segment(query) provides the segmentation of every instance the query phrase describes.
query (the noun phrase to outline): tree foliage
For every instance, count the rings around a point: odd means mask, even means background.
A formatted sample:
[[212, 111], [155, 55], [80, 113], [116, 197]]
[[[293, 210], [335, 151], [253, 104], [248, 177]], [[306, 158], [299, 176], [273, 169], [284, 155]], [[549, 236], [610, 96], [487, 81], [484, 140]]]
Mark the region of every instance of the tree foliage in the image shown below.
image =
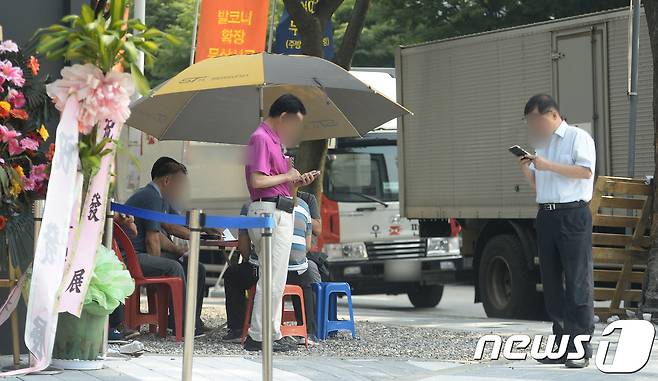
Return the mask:
[[[394, 66], [394, 53], [397, 46], [476, 33], [577, 15], [620, 7], [628, 6], [628, 0], [445, 0], [374, 0], [367, 18], [359, 46], [354, 57], [354, 66]], [[341, 18], [341, 8], [335, 16]]]
[[187, 67], [189, 64], [191, 49], [192, 34], [194, 23], [195, 0], [146, 0], [146, 7], [147, 11], [146, 18], [147, 25], [154, 27], [178, 38], [181, 43], [175, 46], [171, 45], [166, 45], [162, 46], [159, 52], [157, 62], [151, 67], [146, 69], [146, 74], [153, 84], [158, 84], [170, 78]]

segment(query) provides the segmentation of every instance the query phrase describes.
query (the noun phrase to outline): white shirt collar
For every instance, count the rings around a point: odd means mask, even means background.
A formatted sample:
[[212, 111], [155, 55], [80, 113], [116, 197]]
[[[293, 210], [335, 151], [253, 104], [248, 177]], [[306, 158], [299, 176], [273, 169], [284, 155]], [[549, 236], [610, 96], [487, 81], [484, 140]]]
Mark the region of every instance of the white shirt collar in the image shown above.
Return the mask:
[[568, 125], [565, 121], [563, 119], [560, 125], [555, 131], [554, 133], [560, 137], [563, 138], [566, 132], [566, 129]]

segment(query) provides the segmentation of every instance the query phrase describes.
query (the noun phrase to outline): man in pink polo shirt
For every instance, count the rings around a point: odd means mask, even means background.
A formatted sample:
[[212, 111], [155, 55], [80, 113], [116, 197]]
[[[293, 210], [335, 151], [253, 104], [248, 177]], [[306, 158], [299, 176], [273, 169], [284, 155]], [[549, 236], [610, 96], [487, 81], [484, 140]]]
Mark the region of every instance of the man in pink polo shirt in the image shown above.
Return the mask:
[[[272, 254], [271, 258], [272, 278], [272, 295], [274, 340], [273, 351], [285, 351], [296, 349], [296, 343], [288, 343], [283, 339], [280, 331], [282, 308], [282, 298], [287, 276], [287, 269], [293, 236], [293, 215], [294, 203], [292, 196], [295, 188], [312, 183], [319, 174], [319, 170], [301, 174], [293, 167], [291, 161], [284, 153], [285, 147], [297, 144], [303, 128], [303, 119], [306, 112], [304, 105], [295, 95], [285, 94], [278, 98], [270, 108], [268, 116], [250, 137], [247, 149], [247, 162], [245, 168], [246, 181], [252, 202], [247, 215], [257, 216], [267, 212], [273, 215], [275, 225], [272, 231]], [[262, 284], [264, 277], [260, 276], [257, 284], [249, 332], [244, 345], [246, 350], [255, 351], [260, 350], [262, 346]], [[249, 234], [259, 257], [263, 254], [260, 245], [260, 229], [250, 229]]]

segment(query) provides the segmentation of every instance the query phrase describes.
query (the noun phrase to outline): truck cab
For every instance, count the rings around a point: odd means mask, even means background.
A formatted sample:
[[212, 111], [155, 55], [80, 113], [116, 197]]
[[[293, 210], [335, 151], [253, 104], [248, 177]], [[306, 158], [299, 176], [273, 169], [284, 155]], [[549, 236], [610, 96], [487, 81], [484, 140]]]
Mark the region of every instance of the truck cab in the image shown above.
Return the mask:
[[460, 252], [460, 238], [456, 231], [452, 236], [429, 238], [421, 238], [417, 222], [400, 216], [396, 137], [396, 129], [379, 129], [360, 139], [337, 139], [329, 151], [324, 170], [323, 193], [321, 207], [323, 230], [319, 240], [322, 251], [328, 255], [329, 267], [333, 280], [347, 282], [352, 286], [354, 294], [397, 294], [406, 293], [414, 307], [421, 308], [434, 307], [441, 301], [444, 284], [456, 280], [456, 274], [462, 270], [463, 262]]

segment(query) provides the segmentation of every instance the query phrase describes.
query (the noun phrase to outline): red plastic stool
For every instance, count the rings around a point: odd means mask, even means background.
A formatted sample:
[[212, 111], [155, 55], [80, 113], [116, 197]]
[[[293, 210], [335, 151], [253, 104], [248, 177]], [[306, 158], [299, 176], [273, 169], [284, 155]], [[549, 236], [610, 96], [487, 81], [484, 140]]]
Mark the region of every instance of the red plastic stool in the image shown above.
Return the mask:
[[[281, 330], [282, 336], [302, 336], [305, 340], [305, 345], [308, 349], [308, 338], [304, 305], [304, 300], [303, 291], [300, 286], [292, 285], [285, 285], [282, 303], [282, 311]], [[244, 345], [248, 331], [253, 305], [256, 286], [252, 286], [247, 292], [247, 296], [248, 300], [246, 308], [241, 341]], [[284, 325], [285, 322], [297, 322], [295, 310], [285, 310], [285, 303], [286, 297], [292, 297], [297, 296], [300, 300], [302, 321], [302, 325]]]
[[[118, 257], [122, 259], [119, 249], [123, 248], [126, 255], [127, 268], [135, 282], [135, 292], [125, 300], [125, 315], [124, 324], [129, 328], [138, 330], [142, 324], [148, 324], [150, 332], [154, 333], [157, 331], [162, 337], [166, 337], [168, 321], [168, 308], [172, 299], [176, 334], [176, 341], [182, 341], [184, 296], [183, 279], [178, 277], [145, 277], [139, 264], [137, 256], [130, 240], [124, 231], [115, 222], [113, 234], [114, 238], [113, 246]], [[148, 299], [148, 313], [141, 312], [140, 303], [140, 287], [146, 287]]]

